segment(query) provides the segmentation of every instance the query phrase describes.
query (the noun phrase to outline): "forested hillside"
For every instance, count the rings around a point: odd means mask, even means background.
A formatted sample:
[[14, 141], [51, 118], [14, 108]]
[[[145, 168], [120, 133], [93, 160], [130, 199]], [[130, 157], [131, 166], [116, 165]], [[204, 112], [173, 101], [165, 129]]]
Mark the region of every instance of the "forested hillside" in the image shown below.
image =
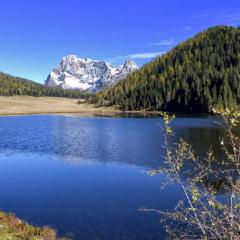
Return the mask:
[[175, 111], [198, 112], [210, 112], [213, 106], [221, 108], [233, 108], [239, 106], [240, 102], [240, 28], [229, 27], [225, 26], [218, 26], [209, 29], [182, 43], [169, 52], [147, 64], [137, 71], [131, 74], [112, 88], [98, 93], [93, 100], [101, 105], [114, 105], [118, 106], [123, 110], [160, 110]]
[[40, 96], [64, 97], [75, 98], [80, 98], [85, 96], [85, 94], [77, 90], [65, 90], [58, 88], [50, 88], [32, 81], [27, 80], [9, 75], [4, 73], [0, 73], [0, 95], [5, 96], [19, 95]]

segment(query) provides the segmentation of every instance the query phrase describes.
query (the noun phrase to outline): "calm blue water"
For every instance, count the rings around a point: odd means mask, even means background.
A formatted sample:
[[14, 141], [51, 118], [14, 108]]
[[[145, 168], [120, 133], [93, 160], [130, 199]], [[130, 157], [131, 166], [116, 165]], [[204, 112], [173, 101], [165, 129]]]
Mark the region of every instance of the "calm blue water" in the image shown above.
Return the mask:
[[[164, 210], [171, 210], [182, 196], [178, 187], [174, 185], [161, 190], [160, 185], [165, 176], [149, 177], [144, 171], [162, 164], [163, 154], [162, 143], [163, 139], [160, 119], [122, 118], [91, 118], [59, 116], [23, 116], [21, 117], [0, 117], [0, 209], [14, 213], [19, 217], [35, 225], [43, 226], [48, 225], [56, 229], [60, 235], [68, 236], [74, 239], [95, 240], [134, 240], [165, 239], [164, 230], [159, 223], [159, 215], [138, 212], [139, 207], [158, 208]], [[198, 153], [204, 153], [212, 144], [217, 153], [216, 143], [222, 134], [222, 130], [214, 124], [214, 118], [177, 118], [174, 123], [176, 141], [180, 136], [190, 141]]]

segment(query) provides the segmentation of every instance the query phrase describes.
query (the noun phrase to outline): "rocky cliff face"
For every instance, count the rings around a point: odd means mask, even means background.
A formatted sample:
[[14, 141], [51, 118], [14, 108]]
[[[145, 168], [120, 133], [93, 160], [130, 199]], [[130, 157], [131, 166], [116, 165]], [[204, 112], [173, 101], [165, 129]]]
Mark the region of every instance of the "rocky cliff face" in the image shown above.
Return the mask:
[[46, 85], [54, 87], [59, 86], [64, 89], [78, 89], [84, 91], [91, 92], [95, 92], [104, 88], [114, 85], [118, 81], [126, 77], [130, 73], [138, 69], [138, 66], [134, 62], [127, 60], [124, 65], [114, 66], [111, 64], [104, 61], [100, 61], [89, 59], [81, 59], [74, 55], [69, 55], [71, 56], [64, 57], [59, 65], [53, 69], [53, 70], [49, 75], [46, 81]]

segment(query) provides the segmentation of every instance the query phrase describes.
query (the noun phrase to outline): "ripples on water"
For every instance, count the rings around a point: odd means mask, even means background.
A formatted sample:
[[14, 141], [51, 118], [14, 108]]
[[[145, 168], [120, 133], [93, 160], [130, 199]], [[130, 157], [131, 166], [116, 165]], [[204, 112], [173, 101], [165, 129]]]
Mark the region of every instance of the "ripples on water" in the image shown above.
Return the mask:
[[[162, 122], [159, 118], [90, 118], [59, 116], [24, 116], [22, 117], [0, 117], [0, 186], [1, 190], [0, 201], [0, 207], [5, 211], [10, 211], [34, 224], [41, 225], [49, 225], [57, 229], [60, 234], [70, 236], [76, 239], [109, 239], [129, 239], [134, 240], [163, 239], [164, 233], [158, 222], [158, 216], [140, 213], [136, 210], [143, 206], [153, 208], [172, 209], [180, 197], [179, 190], [176, 185], [161, 191], [159, 182], [163, 181], [163, 176], [149, 177], [144, 173], [147, 169], [159, 166], [164, 158], [162, 146], [163, 142], [161, 126]], [[218, 139], [222, 136], [223, 130], [214, 124], [214, 118], [177, 118], [174, 123], [175, 134], [174, 141], [182, 137], [191, 142], [198, 153], [203, 154], [212, 144], [218, 157], [221, 157], [221, 153], [217, 148]]]

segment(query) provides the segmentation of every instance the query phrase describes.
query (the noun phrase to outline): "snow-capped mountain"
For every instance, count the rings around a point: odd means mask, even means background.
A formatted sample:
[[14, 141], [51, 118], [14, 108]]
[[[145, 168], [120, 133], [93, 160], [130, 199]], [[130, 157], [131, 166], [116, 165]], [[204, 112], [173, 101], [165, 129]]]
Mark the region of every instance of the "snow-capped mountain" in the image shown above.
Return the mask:
[[107, 87], [114, 85], [118, 81], [126, 77], [130, 73], [138, 69], [138, 67], [135, 63], [130, 60], [126, 61], [124, 65], [114, 66], [111, 64], [104, 61], [100, 61], [89, 59], [81, 59], [74, 55], [70, 55], [63, 58], [60, 64], [56, 67], [53, 70], [49, 75], [45, 83], [48, 86], [59, 86], [65, 89], [78, 89], [83, 91], [94, 92]]

